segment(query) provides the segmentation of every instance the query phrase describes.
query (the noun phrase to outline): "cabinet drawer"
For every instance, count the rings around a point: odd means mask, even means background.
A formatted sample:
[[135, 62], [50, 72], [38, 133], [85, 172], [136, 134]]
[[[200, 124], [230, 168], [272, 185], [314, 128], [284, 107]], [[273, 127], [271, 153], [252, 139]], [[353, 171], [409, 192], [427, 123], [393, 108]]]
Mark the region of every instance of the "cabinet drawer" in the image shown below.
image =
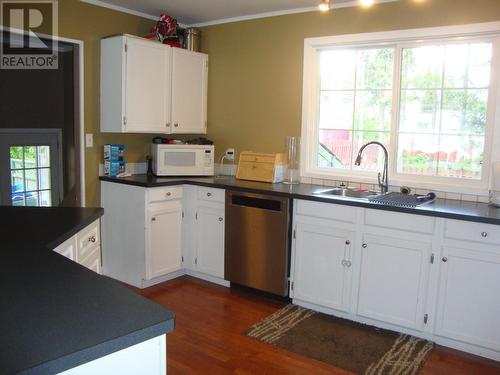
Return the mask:
[[435, 222], [435, 218], [411, 214], [409, 214], [370, 209], [365, 209], [365, 224], [379, 227], [383, 227], [391, 229], [397, 229], [414, 232], [430, 234], [434, 232]]
[[456, 220], [446, 220], [445, 233], [445, 237], [451, 239], [455, 239], [479, 242], [487, 244], [500, 244], [500, 226], [490, 224], [478, 223]]
[[83, 259], [87, 257], [96, 247], [100, 245], [100, 224], [99, 219], [81, 231], [77, 235], [77, 244], [76, 261], [80, 263]]
[[154, 188], [148, 189], [148, 203], [154, 202], [170, 200], [178, 199], [182, 199], [182, 187], [176, 186], [170, 187]]
[[353, 207], [328, 203], [321, 203], [309, 201], [299, 200], [297, 202], [297, 214], [310, 216], [323, 218], [352, 223], [356, 223], [356, 213], [357, 209]]
[[267, 163], [274, 164], [276, 160], [276, 155], [258, 154], [254, 154], [242, 153], [240, 156], [240, 162], [262, 163]]
[[198, 187], [197, 196], [198, 200], [202, 200], [216, 202], [224, 203], [225, 199], [225, 190], [223, 189], [210, 188]]
[[101, 251], [100, 246], [98, 246], [91, 251], [86, 258], [83, 259], [79, 264], [95, 272], [100, 274], [101, 272]]

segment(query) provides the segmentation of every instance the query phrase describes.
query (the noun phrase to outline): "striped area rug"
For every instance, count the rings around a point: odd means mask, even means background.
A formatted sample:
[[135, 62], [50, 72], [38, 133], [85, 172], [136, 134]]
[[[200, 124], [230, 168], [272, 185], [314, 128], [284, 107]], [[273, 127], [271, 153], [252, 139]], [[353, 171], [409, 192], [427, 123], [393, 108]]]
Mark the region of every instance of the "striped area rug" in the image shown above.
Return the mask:
[[434, 343], [411, 336], [369, 326], [315, 312], [298, 306], [288, 305], [250, 328], [245, 334], [260, 341], [294, 352], [323, 361], [358, 374], [369, 375], [414, 375], [418, 374], [434, 347]]

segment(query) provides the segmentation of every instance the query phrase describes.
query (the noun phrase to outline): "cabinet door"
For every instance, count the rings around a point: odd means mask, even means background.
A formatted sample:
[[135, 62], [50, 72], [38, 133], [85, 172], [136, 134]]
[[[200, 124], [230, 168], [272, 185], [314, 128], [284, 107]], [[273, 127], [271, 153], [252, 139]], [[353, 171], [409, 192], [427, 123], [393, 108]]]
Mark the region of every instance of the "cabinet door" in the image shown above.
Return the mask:
[[431, 250], [431, 244], [388, 237], [365, 235], [361, 251], [361, 268], [358, 307], [358, 314], [367, 317], [413, 329], [422, 329], [424, 316], [423, 305], [428, 276]]
[[295, 261], [293, 294], [294, 298], [319, 305], [345, 311], [349, 309], [349, 294], [351, 283], [351, 247], [354, 240], [354, 233], [346, 230], [340, 230], [327, 227], [297, 223], [295, 235]]
[[125, 85], [125, 109], [126, 123], [125, 128], [126, 132], [149, 133], [165, 133], [169, 131], [168, 123], [170, 118], [171, 100], [171, 47], [149, 41], [132, 38], [127, 38]]
[[500, 256], [496, 248], [496, 253], [478, 250], [473, 247], [465, 249], [469, 244], [464, 244], [464, 249], [458, 248], [444, 247], [442, 252], [440, 284], [437, 313], [436, 334], [469, 343], [500, 351], [500, 326], [498, 322], [500, 315]]
[[224, 278], [224, 208], [219, 209], [210, 207], [198, 207], [196, 217], [196, 238], [197, 248], [195, 261], [197, 271], [202, 272], [215, 277]]
[[199, 134], [206, 134], [207, 102], [208, 64], [208, 56], [204, 54], [189, 51], [177, 48], [173, 48], [172, 89], [172, 132], [186, 134], [190, 133]]
[[161, 204], [159, 208], [152, 209], [148, 211], [148, 219], [146, 255], [146, 276], [147, 280], [176, 271], [182, 268], [181, 263], [181, 245], [182, 205], [179, 200]]

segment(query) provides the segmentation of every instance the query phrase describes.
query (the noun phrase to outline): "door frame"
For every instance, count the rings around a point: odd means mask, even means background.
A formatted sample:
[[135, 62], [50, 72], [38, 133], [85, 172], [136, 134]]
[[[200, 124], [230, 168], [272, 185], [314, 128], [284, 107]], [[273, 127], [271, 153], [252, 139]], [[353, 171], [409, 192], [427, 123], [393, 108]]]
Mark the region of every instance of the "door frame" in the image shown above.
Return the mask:
[[[82, 40], [50, 35], [40, 34], [39, 37], [51, 38], [59, 42], [71, 44], [75, 47], [75, 58], [74, 62], [79, 68], [74, 70], [79, 72], [75, 76], [74, 88], [75, 92], [75, 112], [74, 120], [75, 134], [78, 134], [79, 151], [80, 157], [79, 167], [80, 171], [80, 207], [86, 207], [85, 180], [85, 138], [84, 105], [84, 41]], [[24, 35], [24, 30], [21, 30], [13, 28], [8, 28], [10, 32]], [[8, 29], [0, 25], [0, 30]]]

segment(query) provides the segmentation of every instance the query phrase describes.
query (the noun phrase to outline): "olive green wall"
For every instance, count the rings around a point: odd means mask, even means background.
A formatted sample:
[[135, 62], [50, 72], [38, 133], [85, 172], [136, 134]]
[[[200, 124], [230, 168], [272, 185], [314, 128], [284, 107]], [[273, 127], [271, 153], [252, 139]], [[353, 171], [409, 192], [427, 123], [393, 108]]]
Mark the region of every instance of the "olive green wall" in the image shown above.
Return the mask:
[[401, 1], [376, 5], [370, 8], [355, 7], [332, 10], [326, 13], [311, 12], [218, 25], [202, 28], [202, 48], [209, 56], [208, 137], [214, 140], [218, 157], [227, 147], [234, 146], [238, 150], [252, 150], [266, 152], [278, 152], [284, 149], [285, 135], [300, 135], [301, 119], [303, 53], [303, 38], [333, 35], [484, 22], [500, 21], [500, 0], [401, 0]]
[[85, 133], [94, 133], [94, 148], [85, 148], [85, 180], [87, 206], [99, 206], [99, 198], [98, 164], [102, 162], [102, 146], [107, 143], [126, 143], [127, 162], [144, 161], [145, 156], [148, 152], [151, 139], [151, 135], [137, 135], [101, 134], [99, 128], [99, 111], [100, 39], [106, 36], [125, 33], [137, 35], [143, 35], [149, 32], [155, 21], [153, 21], [80, 2], [79, 0], [59, 0], [59, 36], [84, 41], [84, 99]]

